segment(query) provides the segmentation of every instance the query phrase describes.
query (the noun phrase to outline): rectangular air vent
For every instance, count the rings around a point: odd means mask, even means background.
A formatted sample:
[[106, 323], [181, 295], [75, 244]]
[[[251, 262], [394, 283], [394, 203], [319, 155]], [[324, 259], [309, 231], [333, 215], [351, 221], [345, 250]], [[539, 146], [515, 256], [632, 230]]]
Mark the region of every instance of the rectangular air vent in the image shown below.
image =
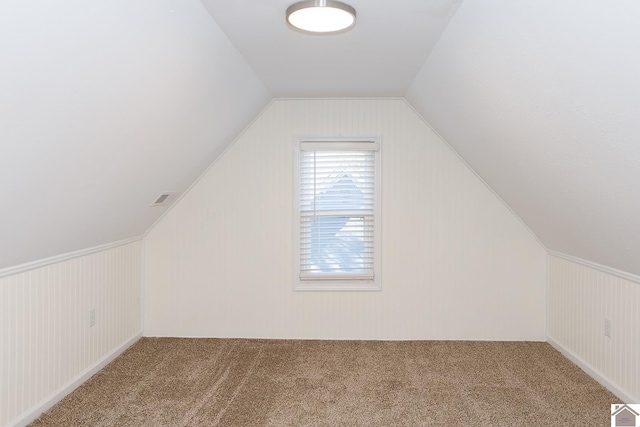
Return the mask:
[[171, 204], [176, 199], [179, 194], [178, 192], [165, 192], [161, 194], [156, 198], [156, 199], [151, 205], [152, 207], [159, 206], [166, 206]]

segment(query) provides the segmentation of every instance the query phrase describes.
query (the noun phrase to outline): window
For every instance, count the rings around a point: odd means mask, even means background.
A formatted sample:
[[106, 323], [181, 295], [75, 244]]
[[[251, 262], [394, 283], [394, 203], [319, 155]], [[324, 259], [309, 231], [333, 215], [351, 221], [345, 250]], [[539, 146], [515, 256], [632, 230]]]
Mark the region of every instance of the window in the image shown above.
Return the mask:
[[297, 139], [295, 146], [296, 167], [295, 172], [295, 231], [294, 289], [299, 290], [380, 290], [380, 225], [379, 204], [380, 200], [379, 143], [374, 139], [357, 139], [351, 138], [325, 139]]

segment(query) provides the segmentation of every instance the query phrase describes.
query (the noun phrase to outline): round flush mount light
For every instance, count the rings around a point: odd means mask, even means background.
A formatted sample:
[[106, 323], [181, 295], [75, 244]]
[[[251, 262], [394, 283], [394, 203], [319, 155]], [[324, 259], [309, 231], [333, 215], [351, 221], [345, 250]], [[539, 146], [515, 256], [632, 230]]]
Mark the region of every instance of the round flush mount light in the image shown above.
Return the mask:
[[286, 18], [288, 26], [295, 30], [306, 34], [321, 35], [329, 35], [336, 34], [348, 31], [355, 26], [356, 16], [356, 11], [350, 6], [337, 1], [325, 0], [309, 0], [293, 4], [286, 10]]

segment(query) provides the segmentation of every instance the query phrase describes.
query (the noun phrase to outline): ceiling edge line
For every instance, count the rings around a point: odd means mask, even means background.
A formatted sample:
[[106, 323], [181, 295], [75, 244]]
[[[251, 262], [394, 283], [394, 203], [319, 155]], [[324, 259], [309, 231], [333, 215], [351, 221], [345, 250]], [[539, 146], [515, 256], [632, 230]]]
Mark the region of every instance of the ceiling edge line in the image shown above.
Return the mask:
[[115, 248], [139, 241], [143, 240], [143, 234], [135, 237], [125, 239], [113, 242], [79, 250], [37, 260], [1, 269], [0, 270], [0, 278], [2, 278], [22, 273], [49, 265], [54, 264], [81, 257]]
[[262, 109], [242, 130], [208, 166], [180, 195], [177, 199], [173, 201], [157, 220], [141, 235], [146, 238], [149, 233], [172, 211], [174, 207], [180, 203], [180, 202], [204, 177], [214, 166], [244, 135], [253, 125], [269, 108], [277, 98], [272, 98]]
[[517, 219], [525, 228], [544, 250], [548, 253], [549, 251], [540, 238], [533, 231], [528, 225], [511, 207], [483, 178], [479, 175], [475, 169], [471, 167], [467, 161], [461, 156], [459, 152], [452, 147], [433, 127], [416, 109], [405, 97], [402, 98], [408, 107], [437, 135], [445, 145], [480, 181]]
[[635, 283], [640, 284], [640, 276], [620, 270], [600, 264], [574, 256], [566, 254], [561, 252], [548, 249], [547, 251], [549, 255], [558, 258], [578, 264], [601, 272], [610, 275]]
[[[585, 266], [607, 274], [609, 274], [632, 282], [640, 284], [640, 276], [600, 264], [550, 249], [541, 240], [526, 223], [511, 207], [466, 161], [430, 124], [415, 108], [406, 98], [402, 98], [406, 103], [444, 143], [466, 166], [522, 224], [546, 252], [548, 256], [553, 256]], [[551, 279], [547, 273], [547, 283]]]
[[266, 85], [262, 78], [256, 71], [244, 55], [229, 36], [222, 28], [210, 10], [206, 7], [202, 1], [199, 1], [200, 6], [204, 9], [207, 15], [209, 16], [216, 27], [233, 48], [237, 54], [244, 62], [247, 67], [253, 74], [261, 84], [266, 92], [273, 98], [273, 95]]
[[445, 26], [440, 33], [435, 43], [433, 44], [424, 61], [417, 71], [414, 75], [410, 82], [405, 91], [405, 98], [416, 81], [419, 75], [425, 67], [430, 57], [436, 49], [440, 43], [444, 35], [447, 31], [457, 15], [460, 9], [463, 5], [463, 0], [459, 0], [457, 6]]
[[277, 97], [273, 100], [282, 101], [307, 101], [330, 100], [334, 101], [345, 100], [391, 100], [405, 100], [404, 96], [391, 96], [387, 97], [381, 96], [375, 96], [367, 97], [360, 96], [356, 97]]

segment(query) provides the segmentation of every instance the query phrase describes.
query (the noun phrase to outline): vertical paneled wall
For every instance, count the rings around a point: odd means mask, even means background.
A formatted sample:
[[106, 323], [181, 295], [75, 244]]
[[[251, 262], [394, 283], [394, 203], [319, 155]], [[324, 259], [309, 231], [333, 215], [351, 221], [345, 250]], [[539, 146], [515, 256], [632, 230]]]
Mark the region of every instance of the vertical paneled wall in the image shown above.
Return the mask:
[[[590, 367], [625, 394], [632, 397], [635, 403], [640, 401], [640, 284], [636, 283], [554, 256], [550, 256], [549, 283], [549, 338], [559, 344]], [[611, 338], [605, 336], [605, 318], [611, 320]]]
[[[4, 426], [57, 393], [79, 377], [82, 373], [141, 332], [141, 298], [142, 240], [122, 246], [53, 264], [0, 279], [0, 426]], [[89, 309], [95, 309], [95, 326], [89, 327]]]
[[[193, 188], [146, 236], [146, 277], [145, 336], [261, 337], [272, 338], [545, 340], [546, 251], [512, 213], [403, 100], [276, 100], [213, 166]], [[379, 136], [381, 140], [382, 192], [382, 292], [292, 292], [293, 143], [294, 136]]]

